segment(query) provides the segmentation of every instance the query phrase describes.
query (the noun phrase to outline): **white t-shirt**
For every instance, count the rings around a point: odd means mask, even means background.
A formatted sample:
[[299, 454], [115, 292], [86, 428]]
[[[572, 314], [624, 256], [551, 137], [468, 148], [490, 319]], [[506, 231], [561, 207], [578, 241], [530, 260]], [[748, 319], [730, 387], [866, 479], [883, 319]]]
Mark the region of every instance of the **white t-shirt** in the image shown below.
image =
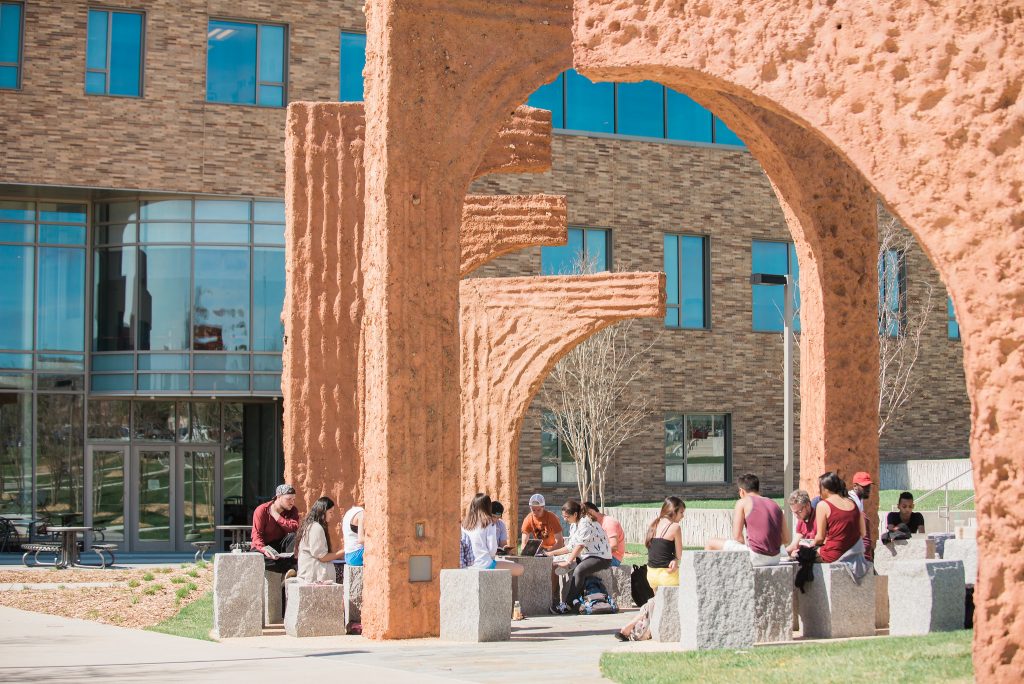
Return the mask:
[[318, 559], [327, 554], [329, 549], [325, 533], [321, 525], [314, 523], [307, 527], [300, 540], [297, 559], [298, 564], [297, 577], [301, 580], [308, 583], [329, 581], [333, 582], [337, 581], [333, 562], [322, 562]]
[[584, 547], [579, 556], [580, 560], [590, 557], [595, 557], [612, 560], [611, 549], [607, 535], [600, 525], [586, 516], [582, 516], [578, 522], [571, 526], [570, 537], [565, 547], [571, 550], [580, 544]]
[[497, 526], [493, 524], [471, 530], [462, 530], [470, 540], [474, 561], [472, 567], [483, 569], [490, 569], [498, 548]]
[[341, 526], [344, 542], [344, 552], [351, 553], [364, 547], [359, 541], [358, 532], [353, 532], [351, 526], [353, 518], [359, 513], [364, 511], [363, 507], [354, 506], [347, 510], [343, 518]]
[[863, 513], [864, 507], [863, 502], [857, 493], [852, 490], [849, 490], [848, 493], [849, 498], [854, 501], [854, 502], [862, 514]]

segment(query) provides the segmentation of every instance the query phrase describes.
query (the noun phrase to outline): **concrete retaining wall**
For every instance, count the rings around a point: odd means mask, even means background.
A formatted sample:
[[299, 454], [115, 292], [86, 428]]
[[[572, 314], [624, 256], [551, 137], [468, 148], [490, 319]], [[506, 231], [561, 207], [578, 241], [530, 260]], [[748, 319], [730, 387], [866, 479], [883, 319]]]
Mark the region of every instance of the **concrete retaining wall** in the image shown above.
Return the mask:
[[960, 476], [950, 485], [951, 489], [966, 490], [974, 490], [974, 484], [970, 470], [971, 466], [969, 459], [937, 459], [933, 460], [914, 460], [903, 462], [881, 462], [880, 467], [880, 480], [882, 489], [923, 489], [928, 490], [939, 486], [951, 479]]

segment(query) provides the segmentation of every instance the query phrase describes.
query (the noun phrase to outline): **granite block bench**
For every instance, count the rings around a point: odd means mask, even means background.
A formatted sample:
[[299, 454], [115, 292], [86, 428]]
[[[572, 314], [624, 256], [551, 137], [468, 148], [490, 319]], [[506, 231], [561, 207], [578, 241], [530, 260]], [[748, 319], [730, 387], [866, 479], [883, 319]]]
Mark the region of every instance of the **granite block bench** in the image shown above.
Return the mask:
[[774, 566], [753, 567], [754, 585], [754, 603], [755, 643], [766, 643], [791, 641], [793, 632], [793, 615], [794, 607], [793, 600], [796, 565], [788, 563]]
[[958, 560], [915, 560], [896, 563], [887, 577], [890, 609], [890, 635], [920, 635], [940, 631], [950, 631], [962, 629], [964, 624], [966, 586], [964, 579], [964, 563]]
[[874, 579], [876, 583], [875, 606], [875, 628], [887, 628], [889, 624], [890, 609], [889, 604], [888, 577], [894, 566], [904, 561], [913, 560], [926, 560], [936, 558], [936, 539], [921, 535], [915, 535], [909, 540], [896, 540], [886, 544], [877, 543], [874, 554], [874, 569], [878, 576]]
[[813, 570], [813, 580], [804, 585], [805, 592], [799, 598], [799, 612], [803, 636], [810, 638], [838, 638], [860, 636], [873, 636], [875, 632], [875, 610], [869, 608], [875, 606], [875, 575], [870, 572], [862, 578], [859, 583], [854, 580], [845, 563], [815, 563]]
[[749, 553], [745, 551], [684, 551], [680, 560], [680, 585], [678, 589], [678, 611], [680, 626], [680, 643], [683, 650], [697, 650], [731, 648], [748, 648], [755, 643], [755, 605], [754, 574]]
[[973, 587], [976, 583], [978, 562], [978, 550], [976, 537], [975, 539], [950, 539], [945, 542], [943, 560], [958, 560], [963, 562], [966, 585]]
[[219, 553], [214, 556], [213, 600], [214, 604], [214, 638], [247, 637], [261, 636], [263, 623], [264, 557], [262, 553]]
[[345, 631], [344, 598], [344, 587], [335, 583], [323, 584], [309, 583], [293, 578], [285, 582], [286, 605], [284, 617], [284, 626], [286, 635], [299, 638], [344, 635]]
[[440, 575], [440, 639], [449, 641], [474, 642], [508, 641], [511, 635], [512, 577], [508, 570], [482, 570], [474, 568], [460, 569], [442, 569]]
[[265, 569], [262, 592], [263, 602], [263, 624], [266, 626], [279, 624], [283, 621], [284, 607], [283, 597], [284, 589], [284, 574]]
[[518, 556], [510, 556], [506, 558], [524, 567], [524, 574], [514, 580], [514, 599], [519, 601], [521, 610], [526, 617], [548, 615], [554, 600], [552, 584], [553, 568], [553, 562], [551, 557]]
[[680, 639], [679, 586], [662, 586], [656, 588], [650, 618], [651, 638], [656, 641], [677, 643]]
[[361, 609], [363, 601], [363, 566], [353, 566], [345, 563], [343, 574], [345, 618], [346, 624], [350, 622], [361, 622]]

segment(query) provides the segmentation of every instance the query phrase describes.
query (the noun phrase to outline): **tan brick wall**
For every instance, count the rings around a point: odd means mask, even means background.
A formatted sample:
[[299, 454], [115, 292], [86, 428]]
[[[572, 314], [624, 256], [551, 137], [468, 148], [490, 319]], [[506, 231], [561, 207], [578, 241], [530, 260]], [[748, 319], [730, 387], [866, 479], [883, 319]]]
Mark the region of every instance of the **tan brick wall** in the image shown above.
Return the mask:
[[[157, 0], [149, 3], [111, 0], [102, 6], [144, 9], [147, 15], [144, 98], [89, 97], [84, 94], [86, 1], [32, 1], [27, 3], [22, 91], [0, 91], [1, 132], [0, 183], [283, 197], [284, 110], [205, 102], [207, 17], [285, 23], [289, 26], [288, 94], [291, 100], [335, 100], [338, 94], [339, 30], [360, 30], [364, 24], [360, 0], [327, 0], [312, 2]], [[770, 493], [781, 488], [782, 418], [780, 334], [751, 332], [750, 245], [752, 239], [789, 240], [780, 207], [760, 166], [743, 150], [580, 136], [555, 135], [553, 172], [537, 176], [489, 177], [475, 184], [473, 192], [566, 193], [570, 225], [610, 228], [615, 268], [661, 270], [663, 232], [706, 234], [711, 239], [712, 325], [709, 331], [669, 330], [649, 321], [635, 326], [643, 340], [658, 339], [653, 350], [650, 385], [658, 407], [645, 432], [621, 449], [607, 494], [613, 502], [651, 500], [671, 492], [664, 484], [662, 414], [669, 412], [724, 412], [732, 415], [733, 473], [751, 471], [761, 474]], [[945, 291], [923, 253], [915, 251], [907, 262], [911, 298], [919, 298], [923, 282], [935, 284], [936, 309], [927, 332], [919, 370], [928, 377], [901, 421], [882, 437], [883, 458], [966, 456], [969, 419], [959, 343], [945, 339]], [[575, 492], [575, 487], [540, 487], [539, 408], [533, 405], [520, 446], [521, 505], [532, 490], [542, 490], [556, 501]], [[476, 272], [475, 276], [539, 274], [540, 250], [533, 249], [506, 256]], [[731, 495], [731, 484], [672, 486], [684, 498]]]

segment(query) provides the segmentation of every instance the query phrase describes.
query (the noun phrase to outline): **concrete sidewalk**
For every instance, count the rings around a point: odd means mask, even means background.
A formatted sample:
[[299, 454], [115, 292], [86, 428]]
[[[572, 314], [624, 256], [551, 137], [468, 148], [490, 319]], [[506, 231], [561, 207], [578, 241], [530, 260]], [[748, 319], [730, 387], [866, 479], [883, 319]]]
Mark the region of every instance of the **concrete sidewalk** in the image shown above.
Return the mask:
[[421, 672], [385, 666], [351, 660], [360, 653], [358, 648], [335, 642], [331, 647], [308, 652], [280, 651], [273, 648], [209, 642], [0, 607], [0, 682], [81, 682], [95, 679], [110, 682], [178, 683], [187, 681], [208, 682], [286, 682], [326, 680], [371, 682], [377, 684], [408, 682], [451, 682], [459, 680], [450, 676], [437, 677]]

